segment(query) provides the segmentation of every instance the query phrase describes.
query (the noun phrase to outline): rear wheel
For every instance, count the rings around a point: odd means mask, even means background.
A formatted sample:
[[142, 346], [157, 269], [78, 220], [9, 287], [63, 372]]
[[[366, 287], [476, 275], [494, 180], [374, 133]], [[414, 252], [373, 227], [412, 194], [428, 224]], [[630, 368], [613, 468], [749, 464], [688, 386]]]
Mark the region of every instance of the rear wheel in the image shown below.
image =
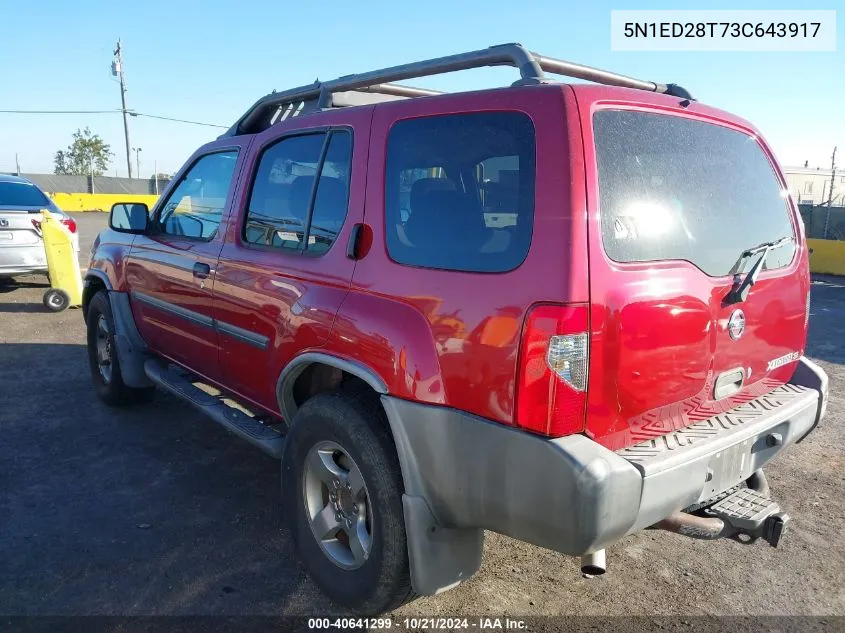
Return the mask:
[[383, 413], [375, 396], [367, 393], [327, 392], [307, 400], [296, 415], [287, 438], [282, 466], [282, 489], [286, 520], [304, 566], [326, 595], [337, 603], [364, 615], [376, 615], [393, 609], [414, 598], [411, 587], [402, 502], [401, 472], [392, 439], [380, 417]]
[[152, 399], [154, 392], [154, 387], [133, 388], [124, 384], [122, 377], [114, 339], [114, 322], [109, 300], [106, 291], [100, 291], [91, 299], [87, 313], [87, 337], [89, 365], [93, 382], [98, 395], [107, 405], [118, 406], [146, 402]]

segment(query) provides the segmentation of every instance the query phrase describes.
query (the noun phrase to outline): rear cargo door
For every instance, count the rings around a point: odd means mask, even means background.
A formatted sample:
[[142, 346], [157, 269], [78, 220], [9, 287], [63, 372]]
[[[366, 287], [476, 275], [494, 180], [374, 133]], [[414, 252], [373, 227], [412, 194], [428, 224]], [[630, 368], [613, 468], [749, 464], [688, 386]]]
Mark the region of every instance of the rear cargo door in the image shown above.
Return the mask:
[[[773, 160], [756, 137], [738, 127], [693, 116], [635, 109], [599, 108], [592, 113], [586, 148], [590, 205], [591, 340], [587, 432], [610, 448], [620, 448], [699, 421], [762, 394], [787, 381], [804, 346], [809, 283], [805, 249], [795, 214]], [[786, 237], [785, 243], [768, 251], [758, 281], [743, 302], [726, 301], [733, 285], [745, 276], [763, 252], [741, 257], [747, 249]]]

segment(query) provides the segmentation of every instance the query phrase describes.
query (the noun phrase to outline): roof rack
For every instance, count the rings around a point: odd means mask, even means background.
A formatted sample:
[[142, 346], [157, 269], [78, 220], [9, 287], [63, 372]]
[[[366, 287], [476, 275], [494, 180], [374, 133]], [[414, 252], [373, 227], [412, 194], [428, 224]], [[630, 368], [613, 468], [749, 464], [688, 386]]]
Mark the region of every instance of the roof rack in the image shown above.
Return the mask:
[[603, 70], [540, 55], [529, 51], [519, 43], [492, 46], [488, 48], [351, 75], [324, 82], [316, 81], [312, 84], [279, 92], [273, 92], [259, 99], [222, 137], [258, 132], [280, 120], [305, 113], [329, 108], [364, 104], [382, 101], [440, 94], [436, 92], [392, 83], [396, 81], [488, 66], [514, 66], [520, 71], [520, 78], [513, 86], [549, 83], [544, 72], [582, 79], [598, 83], [655, 92], [692, 100], [690, 92], [675, 84], [663, 84], [634, 78]]

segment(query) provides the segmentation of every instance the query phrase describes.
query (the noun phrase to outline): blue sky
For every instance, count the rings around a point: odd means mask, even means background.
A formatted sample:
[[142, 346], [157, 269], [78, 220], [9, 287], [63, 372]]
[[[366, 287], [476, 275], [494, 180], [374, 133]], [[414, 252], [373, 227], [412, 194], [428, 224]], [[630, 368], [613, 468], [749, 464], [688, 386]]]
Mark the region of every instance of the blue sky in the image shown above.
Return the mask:
[[[65, 109], [112, 110], [120, 107], [118, 84], [109, 71], [116, 38], [123, 39], [129, 107], [139, 112], [230, 125], [256, 98], [270, 91], [371, 69], [516, 40], [544, 54], [657, 81], [682, 83], [701, 101], [749, 118], [763, 131], [783, 164], [829, 165], [831, 149], [837, 142], [845, 166], [845, 52], [825, 53], [654, 53], [610, 52], [610, 9], [746, 8], [751, 9], [844, 8], [840, 0], [824, 0], [805, 8], [798, 2], [707, 2], [603, 1], [430, 0], [408, 1], [309, 2], [188, 0], [119, 2], [113, 0], [39, 1], [0, 0], [0, 109]], [[0, 171], [13, 170], [17, 151], [23, 172], [52, 171], [52, 155], [69, 143], [72, 132], [86, 125], [109, 141], [115, 154], [109, 173], [126, 174], [121, 115], [0, 115]], [[155, 161], [159, 171], [174, 172], [196, 147], [223, 130], [148, 119], [130, 118], [131, 145], [141, 147], [141, 175], [150, 176]], [[514, 69], [493, 69], [454, 74], [411, 83], [448, 90], [508, 84], [514, 77]], [[845, 11], [839, 11], [837, 29], [842, 34]]]

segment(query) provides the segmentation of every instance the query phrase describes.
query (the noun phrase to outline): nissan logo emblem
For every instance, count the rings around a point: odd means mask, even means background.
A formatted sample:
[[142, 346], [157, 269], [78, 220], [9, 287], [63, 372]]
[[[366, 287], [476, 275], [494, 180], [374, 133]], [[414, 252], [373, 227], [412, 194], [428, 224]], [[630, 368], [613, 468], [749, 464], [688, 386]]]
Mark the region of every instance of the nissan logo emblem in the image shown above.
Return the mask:
[[745, 317], [743, 311], [740, 309], [736, 309], [731, 315], [728, 321], [727, 329], [731, 339], [738, 340], [743, 334], [745, 327]]

